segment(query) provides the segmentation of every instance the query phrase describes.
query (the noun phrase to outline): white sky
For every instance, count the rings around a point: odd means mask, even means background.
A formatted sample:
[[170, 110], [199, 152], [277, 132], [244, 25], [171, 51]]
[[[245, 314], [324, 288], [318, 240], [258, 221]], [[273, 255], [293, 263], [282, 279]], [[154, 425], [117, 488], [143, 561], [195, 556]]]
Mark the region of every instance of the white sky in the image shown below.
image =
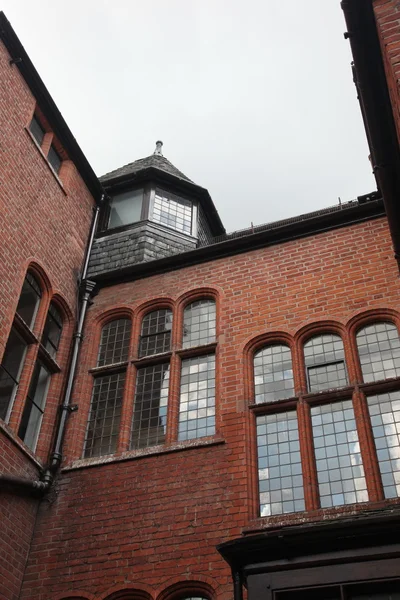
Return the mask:
[[64, 2], [49, 0], [0, 0], [0, 4], [93, 168], [100, 175], [153, 152], [157, 138], [164, 140], [164, 155], [192, 180], [208, 189], [228, 231], [292, 216], [337, 203], [339, 195], [343, 202], [376, 189], [368, 158], [368, 149], [350, 67], [351, 57], [349, 44], [343, 37], [345, 26], [339, 0], [246, 0], [71, 0]]

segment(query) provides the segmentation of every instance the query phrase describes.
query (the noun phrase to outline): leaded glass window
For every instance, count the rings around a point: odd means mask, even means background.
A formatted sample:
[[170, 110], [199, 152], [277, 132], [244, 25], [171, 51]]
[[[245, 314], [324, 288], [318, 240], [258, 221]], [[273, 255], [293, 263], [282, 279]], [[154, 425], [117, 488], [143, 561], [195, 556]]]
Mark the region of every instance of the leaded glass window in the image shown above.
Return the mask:
[[257, 403], [270, 402], [294, 396], [294, 386], [292, 365], [291, 352], [289, 347], [283, 345], [275, 344], [264, 348], [257, 352], [254, 357], [254, 367], [255, 401]]
[[29, 328], [33, 327], [39, 304], [42, 295], [40, 286], [34, 277], [31, 273], [27, 273], [22, 288], [16, 311], [28, 326]]
[[320, 498], [322, 508], [341, 505], [368, 501], [368, 495], [353, 407], [351, 400], [311, 407], [312, 425]]
[[393, 392], [367, 397], [368, 405], [375, 444], [385, 498], [391, 498], [400, 496], [400, 391]]
[[214, 342], [216, 338], [216, 308], [215, 301], [211, 299], [199, 299], [189, 304], [184, 311], [183, 340], [183, 346], [184, 348], [206, 344]]
[[128, 359], [131, 330], [131, 323], [130, 319], [119, 319], [108, 322], [102, 329], [97, 366], [101, 366], [113, 364], [126, 361]]
[[302, 471], [301, 462], [298, 425], [296, 411], [289, 411], [276, 414], [266, 415], [257, 417], [257, 437], [260, 515], [265, 516], [301, 511], [305, 509]]
[[148, 313], [143, 319], [142, 326], [139, 349], [139, 357], [148, 356], [169, 351], [171, 347], [172, 311], [169, 309], [161, 309]]
[[163, 191], [157, 188], [155, 195], [152, 220], [182, 233], [190, 235], [192, 232], [192, 203], [188, 200]]
[[169, 387], [169, 364], [160, 364], [139, 368], [137, 372], [136, 389], [134, 403], [134, 411], [131, 438], [131, 448], [135, 449], [157, 445], [165, 442], [167, 419], [168, 391]]
[[118, 439], [125, 380], [125, 372], [107, 375], [95, 378], [94, 383], [89, 417], [86, 435], [84, 457], [91, 457], [111, 454], [116, 451]]
[[307, 373], [307, 382], [309, 392], [314, 392], [346, 386], [348, 381], [345, 363], [344, 348], [342, 339], [338, 335], [330, 334], [325, 334], [311, 338], [304, 345], [305, 362]]
[[396, 326], [391, 323], [375, 323], [365, 327], [358, 332], [356, 337], [358, 350], [364, 382], [371, 382], [400, 376], [400, 338]]
[[179, 427], [178, 440], [184, 440], [198, 438], [215, 434], [215, 355], [209, 355], [185, 359], [182, 361], [180, 393], [179, 422]]

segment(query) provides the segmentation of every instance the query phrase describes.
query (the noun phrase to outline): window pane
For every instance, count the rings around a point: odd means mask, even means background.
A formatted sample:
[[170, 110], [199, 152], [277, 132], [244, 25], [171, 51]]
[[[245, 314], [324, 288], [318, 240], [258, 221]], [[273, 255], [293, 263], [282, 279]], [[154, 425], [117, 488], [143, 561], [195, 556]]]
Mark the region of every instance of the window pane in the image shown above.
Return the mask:
[[143, 188], [126, 192], [113, 196], [110, 205], [110, 209], [109, 228], [113, 228], [133, 223], [140, 221], [141, 217], [143, 198]]
[[84, 457], [90, 457], [111, 454], [116, 451], [120, 425], [121, 411], [125, 381], [125, 372], [96, 378], [94, 382], [90, 413], [85, 443]]
[[4, 353], [0, 369], [0, 418], [4, 420], [7, 416], [8, 411], [18, 384], [27, 345], [18, 335], [14, 329], [12, 329], [9, 336]]
[[184, 440], [203, 437], [215, 434], [215, 355], [204, 356], [186, 359], [182, 361], [180, 392], [179, 427], [178, 440]]
[[41, 289], [33, 276], [29, 272], [25, 278], [21, 292], [21, 293], [16, 311], [20, 317], [24, 320], [28, 327], [32, 328], [33, 326], [41, 296]]
[[51, 375], [44, 366], [37, 362], [34, 369], [20, 425], [18, 435], [25, 443], [29, 447], [33, 450], [35, 448], [43, 413], [49, 383]]
[[305, 363], [307, 372], [308, 384], [308, 391], [314, 392], [346, 386], [348, 382], [344, 358], [344, 348], [342, 339], [339, 336], [331, 334], [324, 334], [310, 339], [304, 346]]
[[311, 408], [313, 436], [321, 504], [321, 508], [368, 501], [368, 496], [353, 408], [351, 400]]
[[200, 299], [188, 305], [184, 311], [183, 342], [183, 348], [211, 343], [216, 340], [216, 310], [215, 301], [211, 299]]
[[297, 416], [296, 411], [289, 411], [281, 413], [257, 417], [258, 476], [259, 482], [260, 516], [266, 516], [301, 511], [305, 510], [303, 485]]
[[190, 235], [192, 230], [192, 203], [187, 200], [162, 191], [158, 189], [156, 191], [152, 219], [153, 221], [174, 229], [183, 233]]
[[168, 388], [169, 388], [169, 364], [163, 364], [138, 369], [137, 374], [136, 390], [134, 404], [134, 411], [131, 440], [131, 448], [135, 449], [139, 448], [152, 446], [163, 443], [165, 439], [167, 420]]
[[57, 352], [61, 335], [62, 327], [62, 320], [61, 316], [59, 312], [53, 303], [51, 303], [49, 308], [43, 333], [42, 339], [42, 343], [45, 348], [53, 358], [55, 357]]
[[34, 116], [30, 124], [29, 129], [35, 139], [39, 145], [40, 147], [42, 143], [45, 133], [45, 131], [41, 125], [36, 117]]
[[131, 329], [131, 323], [130, 319], [119, 319], [110, 322], [104, 326], [102, 330], [97, 366], [101, 366], [113, 364], [125, 361], [128, 359], [129, 348]]
[[292, 365], [291, 352], [289, 347], [281, 345], [274, 345], [264, 348], [255, 354], [254, 359], [255, 403], [270, 402], [294, 396], [294, 387]]
[[155, 354], [169, 351], [171, 343], [172, 315], [172, 311], [169, 309], [161, 309], [147, 314], [143, 319], [139, 350], [139, 357], [154, 355]]
[[359, 356], [363, 375], [364, 382], [371, 382], [400, 376], [400, 340], [396, 326], [391, 323], [377, 323], [368, 326], [360, 330], [356, 337]]
[[372, 396], [367, 399], [375, 443], [384, 491], [386, 499], [400, 496], [400, 391], [394, 392]]
[[55, 149], [53, 145], [51, 145], [47, 158], [54, 171], [58, 174], [61, 166], [61, 159], [59, 155]]

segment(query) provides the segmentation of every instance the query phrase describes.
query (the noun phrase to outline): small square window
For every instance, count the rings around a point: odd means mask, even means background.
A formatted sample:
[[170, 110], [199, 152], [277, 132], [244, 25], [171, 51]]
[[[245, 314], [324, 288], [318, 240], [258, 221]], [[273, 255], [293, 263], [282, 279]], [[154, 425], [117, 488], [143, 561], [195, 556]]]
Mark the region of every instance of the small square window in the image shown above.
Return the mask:
[[54, 171], [58, 174], [60, 169], [62, 160], [61, 159], [59, 155], [55, 149], [53, 145], [51, 145], [48, 155], [48, 161], [52, 167]]
[[44, 138], [45, 132], [44, 128], [41, 125], [36, 116], [33, 116], [32, 120], [29, 126], [29, 129], [39, 146], [41, 146]]

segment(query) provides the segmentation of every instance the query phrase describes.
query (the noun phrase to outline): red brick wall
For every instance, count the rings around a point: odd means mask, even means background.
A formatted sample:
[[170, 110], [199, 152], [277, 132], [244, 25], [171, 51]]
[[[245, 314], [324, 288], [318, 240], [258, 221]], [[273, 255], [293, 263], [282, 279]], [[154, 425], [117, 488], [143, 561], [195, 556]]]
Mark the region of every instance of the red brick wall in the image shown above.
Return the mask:
[[[47, 278], [47, 286], [36, 322], [38, 332], [45, 316], [44, 306], [55, 293], [65, 308], [66, 325], [58, 359], [65, 372], [76, 301], [76, 276], [81, 266], [92, 215], [93, 200], [73, 165], [68, 160], [61, 175], [62, 186], [58, 181], [27, 131], [36, 103], [15, 65], [10, 66], [8, 53], [0, 42], [0, 249], [0, 361], [7, 340], [27, 267], [32, 261], [38, 264]], [[0, 541], [0, 597], [9, 600], [18, 599], [20, 585], [34, 525], [37, 501], [2, 495], [0, 499], [1, 530]], [[29, 349], [26, 365], [9, 427], [0, 423], [0, 471], [33, 478], [38, 477], [40, 463], [47, 458], [64, 373], [54, 375], [50, 389], [37, 452], [39, 461], [35, 461], [24, 448], [11, 441], [9, 436], [17, 430], [21, 410], [38, 346], [33, 344]]]
[[399, 0], [374, 0], [374, 8], [377, 25], [378, 34], [380, 39], [385, 70], [399, 141], [400, 139], [400, 97], [399, 93], [400, 69], [400, 4]]
[[[101, 290], [89, 312], [74, 400], [80, 409], [71, 416], [67, 439], [65, 469], [58, 483], [57, 496], [53, 504], [44, 504], [41, 509], [22, 595], [23, 599], [66, 598], [72, 593], [101, 600], [115, 589], [146, 589], [154, 599], [174, 582], [192, 580], [206, 581], [215, 592], [215, 598], [226, 600], [232, 596], [229, 571], [215, 549], [215, 545], [241, 534], [243, 528], [255, 528], [300, 522], [297, 515], [269, 519], [255, 519], [254, 468], [254, 440], [247, 406], [251, 388], [251, 371], [246, 364], [245, 350], [253, 338], [278, 331], [291, 337], [308, 325], [328, 320], [343, 328], [355, 315], [367, 310], [399, 310], [399, 284], [386, 219], [380, 219], [267, 248]], [[218, 300], [217, 398], [219, 443], [188, 448], [189, 443], [172, 444], [169, 452], [140, 451], [119, 453], [119, 462], [95, 459], [80, 461], [93, 377], [86, 370], [95, 366], [100, 316], [106, 311], [120, 307], [133, 312], [136, 337], [140, 326], [138, 317], [144, 303], [159, 298], [170, 299], [175, 305], [187, 291], [205, 287], [215, 290]], [[300, 520], [329, 518], [358, 509], [353, 505], [338, 509], [316, 510]], [[127, 399], [132, 404], [132, 390]]]

